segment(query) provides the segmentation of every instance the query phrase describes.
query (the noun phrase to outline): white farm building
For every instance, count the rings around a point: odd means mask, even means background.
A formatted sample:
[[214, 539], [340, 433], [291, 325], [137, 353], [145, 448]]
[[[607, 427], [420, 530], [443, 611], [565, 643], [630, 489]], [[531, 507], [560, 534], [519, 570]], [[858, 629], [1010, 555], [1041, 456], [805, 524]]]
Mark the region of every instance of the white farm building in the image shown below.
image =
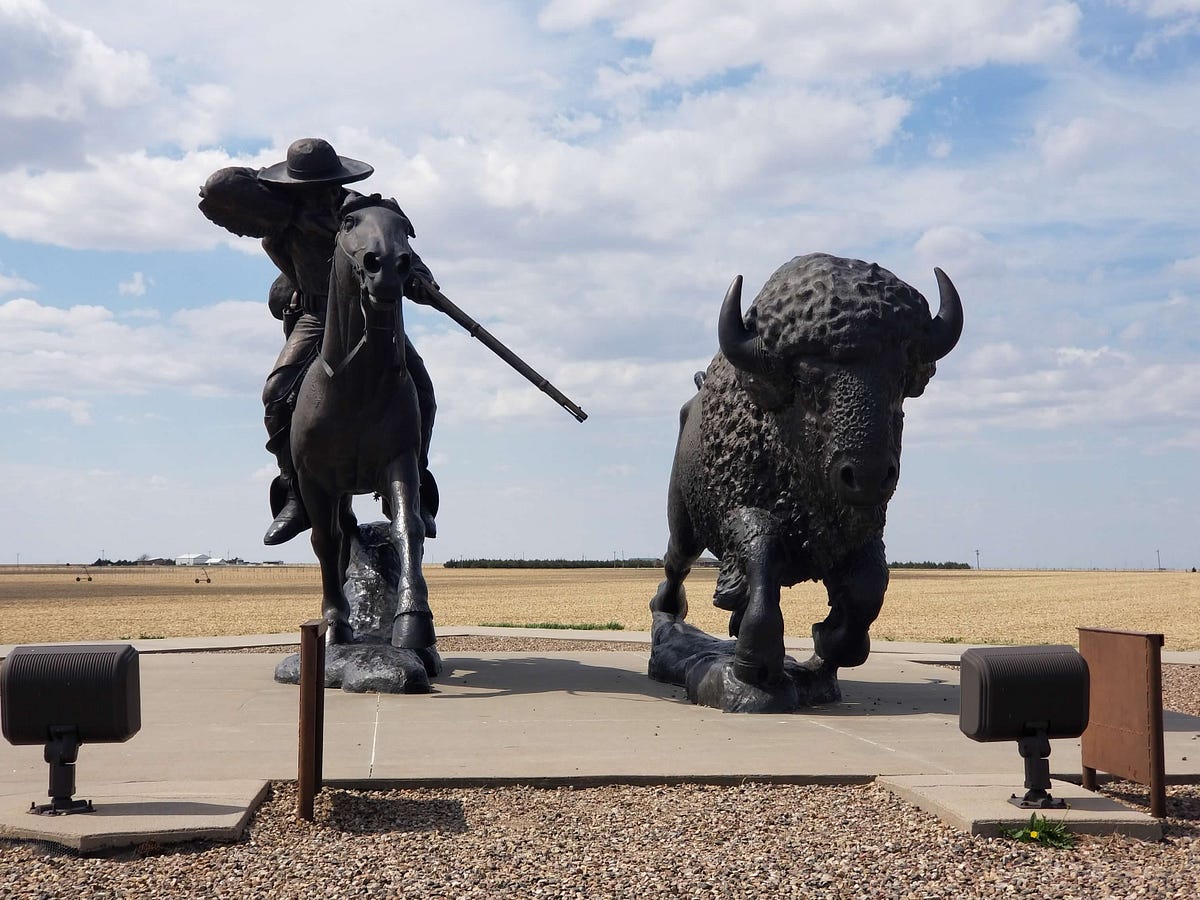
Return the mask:
[[178, 566], [202, 566], [212, 562], [212, 558], [205, 554], [200, 553], [198, 554], [188, 554], [175, 557], [175, 564]]

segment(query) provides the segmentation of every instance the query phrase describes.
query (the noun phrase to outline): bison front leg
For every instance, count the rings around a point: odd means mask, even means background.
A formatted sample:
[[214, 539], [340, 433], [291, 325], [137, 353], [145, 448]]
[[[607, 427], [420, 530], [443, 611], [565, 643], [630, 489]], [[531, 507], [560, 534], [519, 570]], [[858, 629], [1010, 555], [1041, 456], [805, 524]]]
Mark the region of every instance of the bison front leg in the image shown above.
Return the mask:
[[750, 685], [763, 686], [777, 682], [784, 677], [784, 622], [780, 605], [780, 579], [781, 551], [778, 539], [772, 536], [761, 536], [751, 540], [745, 556], [747, 587], [747, 600], [741, 615], [733, 664], [733, 673], [740, 680]]
[[[737, 642], [714, 642], [710, 650], [698, 652], [687, 671], [686, 682], [689, 697], [695, 702], [733, 712], [779, 713], [793, 711], [799, 706], [825, 701], [827, 692], [816, 695], [806, 690], [802, 692], [796, 681], [785, 668], [785, 661], [798, 670], [797, 664], [786, 659], [783, 644], [783, 619], [780, 607], [780, 575], [784, 556], [778, 539], [772, 536], [757, 536], [742, 544], [739, 557], [745, 568], [747, 593]], [[804, 673], [805, 681], [809, 680], [810, 673]]]
[[397, 648], [419, 650], [433, 647], [436, 642], [426, 583], [422, 569], [423, 546], [425, 531], [420, 509], [419, 474], [415, 453], [407, 453], [398, 458], [389, 469], [387, 490], [392, 514], [391, 537], [400, 559], [397, 609], [394, 621], [391, 643]]
[[698, 538], [681, 486], [681, 480], [686, 477], [698, 441], [693, 425], [689, 432], [689, 423], [696, 421], [693, 412], [698, 396], [685, 403], [680, 412], [680, 433], [668, 491], [667, 512], [669, 539], [664, 558], [664, 578], [650, 602], [651, 613], [664, 613], [681, 621], [687, 616], [688, 608], [684, 583], [693, 565], [705, 548]]
[[876, 538], [865, 545], [824, 579], [829, 599], [830, 611], [825, 621], [812, 625], [815, 654], [825, 664], [836, 668], [857, 666], [866, 661], [870, 651], [869, 627], [880, 613], [889, 578], [882, 538]]

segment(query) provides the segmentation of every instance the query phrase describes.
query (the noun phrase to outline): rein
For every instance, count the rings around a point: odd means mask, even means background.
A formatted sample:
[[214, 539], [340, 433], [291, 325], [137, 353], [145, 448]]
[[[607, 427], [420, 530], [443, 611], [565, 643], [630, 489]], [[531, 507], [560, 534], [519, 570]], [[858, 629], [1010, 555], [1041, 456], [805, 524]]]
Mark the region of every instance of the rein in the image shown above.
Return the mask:
[[[364, 271], [352, 254], [346, 250], [341, 241], [341, 230], [335, 242], [336, 248], [348, 261], [359, 282], [359, 294], [358, 301], [364, 325], [362, 335], [354, 346], [338, 365], [336, 369], [330, 366], [326, 360], [323, 351], [318, 357], [327, 376], [332, 379], [345, 370], [367, 343], [371, 330], [390, 331], [395, 339], [395, 324], [391, 327], [368, 325], [366, 276]], [[393, 204], [380, 200], [379, 195], [373, 195], [349, 203], [342, 209], [345, 214], [369, 206], [380, 206], [391, 209]], [[400, 313], [398, 308], [393, 314], [397, 317]], [[403, 301], [397, 300], [397, 305]]]

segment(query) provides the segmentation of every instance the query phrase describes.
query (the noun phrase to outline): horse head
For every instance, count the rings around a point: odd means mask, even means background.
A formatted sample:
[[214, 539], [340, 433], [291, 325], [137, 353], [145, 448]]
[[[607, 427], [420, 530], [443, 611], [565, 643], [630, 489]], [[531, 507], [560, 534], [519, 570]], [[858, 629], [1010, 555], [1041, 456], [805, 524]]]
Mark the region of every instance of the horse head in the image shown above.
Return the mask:
[[377, 309], [385, 309], [399, 302], [406, 282], [412, 273], [413, 254], [408, 241], [413, 228], [394, 200], [374, 195], [350, 198], [339, 211], [340, 223], [336, 243], [343, 266], [334, 265], [335, 275], [340, 267], [355, 279], [371, 305]]
[[[386, 354], [403, 369], [404, 327], [400, 302], [407, 282], [413, 275], [413, 252], [409, 243], [412, 227], [394, 200], [386, 200], [377, 195], [354, 196], [341, 207], [331, 272], [325, 332], [321, 354], [328, 375], [340, 372], [367, 346]], [[381, 331], [392, 333], [384, 342], [370, 336]]]

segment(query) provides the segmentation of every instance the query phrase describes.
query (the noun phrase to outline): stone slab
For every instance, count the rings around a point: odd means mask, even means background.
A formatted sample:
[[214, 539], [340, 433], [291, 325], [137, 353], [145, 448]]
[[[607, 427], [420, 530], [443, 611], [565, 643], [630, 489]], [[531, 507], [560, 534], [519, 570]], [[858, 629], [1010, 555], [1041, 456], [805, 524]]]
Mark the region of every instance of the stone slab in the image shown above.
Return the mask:
[[1118, 833], [1152, 841], [1161, 840], [1163, 831], [1159, 820], [1111, 799], [1068, 782], [1052, 780], [1051, 795], [1068, 803], [1067, 810], [1022, 810], [1007, 801], [1012, 794], [1024, 795], [1023, 776], [1008, 774], [987, 775], [885, 775], [878, 778], [877, 783], [899, 797], [938, 817], [951, 826], [974, 835], [996, 837], [1001, 828], [1015, 828], [1028, 824], [1031, 814], [1035, 812], [1051, 821], [1063, 821], [1072, 832], [1097, 835]]
[[0, 837], [51, 842], [85, 853], [153, 843], [166, 844], [197, 840], [235, 841], [241, 837], [253, 814], [267, 794], [269, 782], [259, 779], [241, 779], [215, 782], [97, 782], [76, 794], [76, 799], [90, 799], [95, 811], [66, 815], [39, 815], [28, 812], [31, 803], [46, 803], [46, 796], [31, 796], [31, 792], [8, 785], [0, 786]]

